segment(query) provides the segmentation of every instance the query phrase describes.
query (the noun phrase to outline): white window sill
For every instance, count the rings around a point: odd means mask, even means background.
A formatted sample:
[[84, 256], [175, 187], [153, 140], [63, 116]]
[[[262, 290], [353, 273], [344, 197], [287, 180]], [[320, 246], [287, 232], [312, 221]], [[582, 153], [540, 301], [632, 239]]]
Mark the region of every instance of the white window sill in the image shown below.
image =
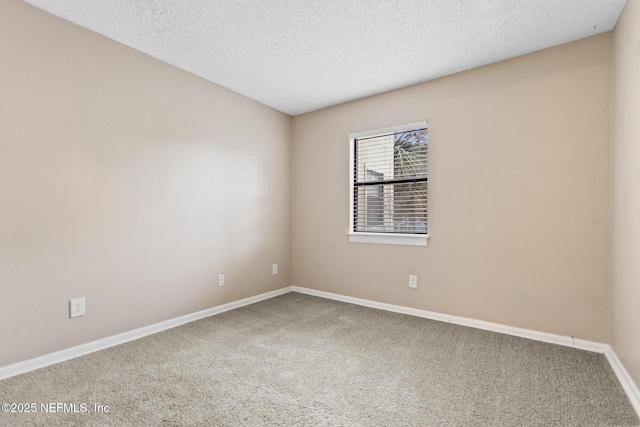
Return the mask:
[[393, 245], [416, 246], [426, 247], [427, 245], [428, 235], [400, 234], [378, 233], [351, 232], [348, 233], [350, 242], [355, 243], [389, 244]]

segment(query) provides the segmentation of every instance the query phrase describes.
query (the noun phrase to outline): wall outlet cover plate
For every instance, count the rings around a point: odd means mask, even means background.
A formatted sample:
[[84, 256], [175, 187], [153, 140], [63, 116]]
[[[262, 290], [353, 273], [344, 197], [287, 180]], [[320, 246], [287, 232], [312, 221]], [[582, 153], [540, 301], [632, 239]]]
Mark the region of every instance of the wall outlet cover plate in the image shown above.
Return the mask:
[[85, 298], [83, 297], [84, 298], [71, 299], [69, 303], [70, 314], [70, 318], [78, 317], [80, 316], [84, 316], [86, 311], [85, 306]]

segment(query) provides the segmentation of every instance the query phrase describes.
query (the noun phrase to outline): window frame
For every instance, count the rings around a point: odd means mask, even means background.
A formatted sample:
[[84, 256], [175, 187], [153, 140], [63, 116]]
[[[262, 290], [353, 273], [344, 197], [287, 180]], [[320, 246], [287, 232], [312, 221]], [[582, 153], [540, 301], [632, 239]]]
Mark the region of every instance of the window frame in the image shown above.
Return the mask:
[[349, 133], [349, 225], [347, 234], [350, 242], [355, 243], [385, 244], [411, 246], [422, 246], [426, 248], [429, 234], [395, 233], [385, 233], [363, 232], [354, 230], [354, 194], [355, 188], [354, 184], [355, 164], [355, 140], [378, 135], [403, 132], [424, 128], [428, 129], [428, 124], [426, 120], [359, 132]]

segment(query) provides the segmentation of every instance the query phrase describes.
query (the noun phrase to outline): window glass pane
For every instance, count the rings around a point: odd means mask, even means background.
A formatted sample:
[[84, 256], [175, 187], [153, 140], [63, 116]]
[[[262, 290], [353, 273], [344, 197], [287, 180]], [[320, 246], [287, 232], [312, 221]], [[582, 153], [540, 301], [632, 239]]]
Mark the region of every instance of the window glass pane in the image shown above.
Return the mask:
[[382, 136], [357, 140], [357, 178], [358, 182], [375, 181], [389, 179], [393, 178], [394, 170], [393, 155], [394, 157], [394, 144], [393, 135], [384, 135]]
[[427, 233], [427, 182], [423, 182], [400, 184], [393, 185], [393, 214], [394, 232], [402, 232], [423, 233]]
[[427, 148], [428, 136], [426, 130], [418, 130], [394, 134], [394, 178], [426, 177], [427, 169]]
[[355, 230], [363, 232], [410, 233], [427, 233], [427, 201], [428, 185], [425, 181], [414, 183], [370, 185], [358, 187], [356, 197], [357, 208]]

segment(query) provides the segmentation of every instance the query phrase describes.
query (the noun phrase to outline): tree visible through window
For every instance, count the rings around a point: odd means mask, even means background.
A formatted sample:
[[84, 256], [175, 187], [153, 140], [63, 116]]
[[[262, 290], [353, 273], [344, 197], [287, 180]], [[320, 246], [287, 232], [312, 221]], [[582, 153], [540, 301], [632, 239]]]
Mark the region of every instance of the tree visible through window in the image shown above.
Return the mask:
[[428, 136], [426, 127], [421, 129], [376, 135], [354, 139], [353, 208], [353, 232], [420, 234], [427, 234], [427, 196], [428, 192], [427, 171], [427, 158]]

